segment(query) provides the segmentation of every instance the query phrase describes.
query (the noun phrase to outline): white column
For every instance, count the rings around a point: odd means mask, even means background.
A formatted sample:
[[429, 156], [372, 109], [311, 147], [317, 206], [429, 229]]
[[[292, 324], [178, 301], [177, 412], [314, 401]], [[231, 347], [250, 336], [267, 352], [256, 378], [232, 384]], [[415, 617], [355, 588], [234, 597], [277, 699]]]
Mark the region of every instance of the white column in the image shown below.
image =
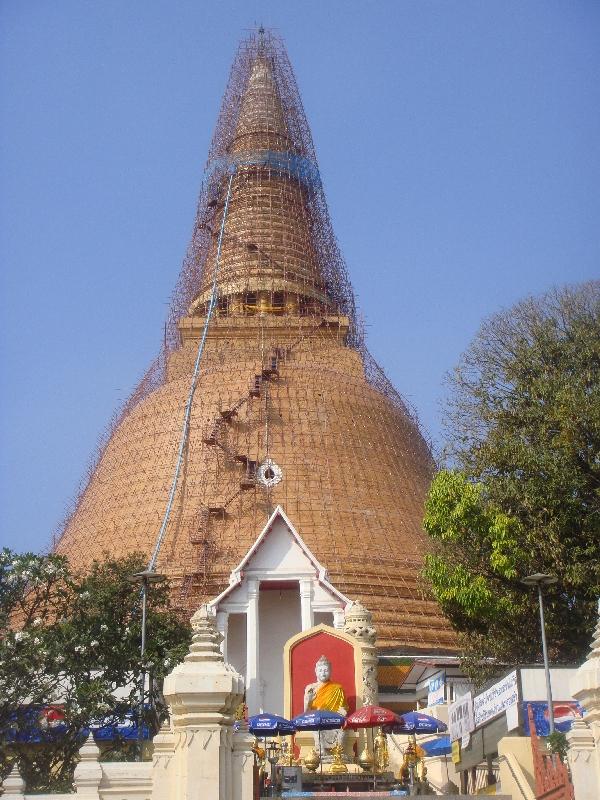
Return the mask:
[[98, 800], [100, 796], [99, 791], [99, 786], [103, 775], [101, 766], [99, 762], [100, 751], [94, 740], [92, 732], [88, 737], [80, 749], [79, 754], [80, 759], [75, 769], [74, 776], [74, 781], [78, 797], [88, 798], [90, 800]]
[[15, 761], [9, 774], [1, 785], [3, 789], [3, 796], [6, 797], [10, 796], [14, 800], [24, 800], [26, 786], [25, 782], [22, 778], [18, 768], [17, 762]]
[[170, 764], [174, 764], [175, 748], [175, 736], [171, 728], [170, 722], [163, 722], [159, 731], [155, 736], [153, 740], [152, 785], [152, 800], [170, 800], [173, 790], [172, 781], [176, 780]]
[[235, 800], [253, 800], [253, 770], [254, 758], [251, 749], [254, 737], [249, 734], [247, 723], [241, 721], [238, 729], [233, 735], [232, 772], [232, 795]]
[[345, 615], [343, 609], [336, 609], [333, 613], [333, 627], [336, 629], [344, 629], [345, 623]]
[[313, 627], [314, 623], [314, 618], [312, 606], [312, 579], [300, 579], [301, 622], [301, 628], [303, 632]]
[[[213, 615], [207, 606], [203, 605], [192, 618], [193, 637], [188, 656], [165, 678], [163, 692], [170, 709], [174, 743], [166, 737], [163, 766], [158, 761], [156, 769], [166, 769], [167, 775], [157, 781], [169, 790], [168, 800], [197, 800], [201, 798], [218, 798], [222, 800], [232, 800], [232, 765], [231, 761], [233, 714], [243, 696], [243, 678], [224, 662], [217, 641], [217, 631]], [[154, 794], [155, 800], [166, 800], [158, 792]], [[168, 757], [172, 747], [173, 756]]]
[[229, 613], [225, 611], [217, 611], [216, 616], [216, 627], [223, 637], [220, 647], [225, 662], [227, 662], [227, 642], [228, 620]]
[[576, 719], [567, 735], [567, 739], [569, 744], [568, 759], [577, 800], [597, 800], [600, 787], [600, 761], [593, 732], [583, 719]]
[[246, 701], [250, 716], [260, 712], [260, 703], [258, 679], [259, 665], [259, 581], [255, 579], [248, 579], [247, 586], [248, 603], [246, 615], [246, 631], [247, 635], [246, 644]]

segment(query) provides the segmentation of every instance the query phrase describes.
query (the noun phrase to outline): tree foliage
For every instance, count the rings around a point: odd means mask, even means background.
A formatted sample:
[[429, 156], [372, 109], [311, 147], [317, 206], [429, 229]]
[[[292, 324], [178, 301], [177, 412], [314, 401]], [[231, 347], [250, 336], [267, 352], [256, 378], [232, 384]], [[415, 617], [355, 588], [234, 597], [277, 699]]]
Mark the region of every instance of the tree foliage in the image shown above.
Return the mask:
[[[17, 757], [29, 790], [65, 789], [70, 786], [77, 754], [90, 723], [118, 724], [137, 707], [140, 667], [140, 585], [129, 581], [130, 576], [145, 568], [141, 556], [136, 555], [117, 560], [108, 557], [102, 562], [95, 562], [86, 575], [73, 574], [65, 558], [59, 556], [17, 555], [5, 549], [0, 556], [0, 751], [5, 769], [12, 758]], [[148, 604], [146, 663], [158, 682], [187, 651], [190, 636], [189, 629], [170, 608], [167, 584], [152, 586]], [[54, 704], [58, 705], [63, 718], [58, 732], [46, 724], [45, 709]]]
[[595, 281], [550, 292], [539, 298], [530, 298], [486, 321], [450, 378], [451, 395], [446, 417], [448, 469], [436, 475], [427, 500], [425, 526], [437, 546], [427, 560], [425, 572], [442, 607], [458, 631], [463, 634], [468, 656], [495, 655], [510, 661], [536, 660], [541, 654], [536, 592], [521, 585], [521, 578], [536, 571], [556, 575], [559, 583], [545, 590], [549, 647], [554, 661], [573, 662], [584, 657], [594, 625], [596, 602], [600, 589], [600, 282]]

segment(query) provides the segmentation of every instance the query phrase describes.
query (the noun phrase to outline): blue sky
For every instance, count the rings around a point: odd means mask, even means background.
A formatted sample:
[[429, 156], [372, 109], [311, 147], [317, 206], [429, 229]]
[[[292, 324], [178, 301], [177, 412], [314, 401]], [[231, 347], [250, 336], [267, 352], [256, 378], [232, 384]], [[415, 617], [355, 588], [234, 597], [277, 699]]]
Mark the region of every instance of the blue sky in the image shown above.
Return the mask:
[[189, 238], [208, 146], [237, 42], [255, 23], [276, 28], [286, 41], [312, 129], [332, 218], [366, 320], [370, 348], [439, 445], [443, 376], [455, 364], [485, 316], [553, 285], [599, 277], [600, 241], [600, 3], [576, 1], [446, 0], [248, 2], [151, 0], [5, 0], [0, 5], [0, 259], [2, 392], [0, 396], [1, 542], [19, 549], [43, 549], [72, 498], [99, 436], [119, 402], [125, 399], [159, 347], [166, 308]]

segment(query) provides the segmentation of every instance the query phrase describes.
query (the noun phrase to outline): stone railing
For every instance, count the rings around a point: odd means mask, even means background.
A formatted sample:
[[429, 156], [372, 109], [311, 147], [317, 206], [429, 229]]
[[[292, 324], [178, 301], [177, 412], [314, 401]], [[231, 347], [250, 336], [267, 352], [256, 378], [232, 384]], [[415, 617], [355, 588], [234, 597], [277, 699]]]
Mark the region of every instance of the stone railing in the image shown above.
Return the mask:
[[[120, 800], [152, 800], [152, 762], [99, 762], [100, 752], [91, 735], [79, 751], [80, 760], [76, 768], [74, 778], [76, 796], [86, 800], [109, 800], [113, 798]], [[15, 764], [2, 785], [3, 797], [9, 797], [13, 800], [74, 800], [74, 795], [70, 793], [34, 794], [25, 794], [25, 784]]]
[[30, 800], [77, 800], [189, 800], [200, 797], [228, 800], [253, 800], [254, 757], [251, 749], [253, 740], [243, 722], [233, 731], [234, 711], [243, 698], [244, 681], [231, 666], [225, 663], [219, 646], [222, 637], [207, 606], [202, 606], [192, 618], [193, 637], [189, 652], [182, 663], [175, 667], [164, 682], [164, 695], [170, 707], [170, 723], [164, 725], [153, 741], [153, 762], [99, 762], [100, 752], [91, 734], [82, 747], [74, 774], [75, 794], [25, 795], [25, 784], [16, 764], [3, 784], [3, 796]]

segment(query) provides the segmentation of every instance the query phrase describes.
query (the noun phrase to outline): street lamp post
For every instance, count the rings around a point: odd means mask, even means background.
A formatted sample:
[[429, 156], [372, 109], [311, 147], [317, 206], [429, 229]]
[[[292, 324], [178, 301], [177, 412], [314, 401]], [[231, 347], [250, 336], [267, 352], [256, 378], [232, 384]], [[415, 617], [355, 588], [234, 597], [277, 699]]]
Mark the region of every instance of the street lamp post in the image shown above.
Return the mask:
[[536, 586], [538, 591], [539, 608], [544, 665], [546, 685], [549, 725], [549, 733], [553, 734], [555, 729], [551, 683], [546, 639], [542, 587], [557, 583], [558, 579], [554, 576], [538, 573], [522, 578], [522, 583], [527, 586]]
[[137, 738], [138, 742], [138, 758], [142, 762], [143, 752], [143, 728], [146, 672], [144, 663], [146, 644], [147, 597], [150, 585], [166, 580], [164, 576], [150, 569], [147, 569], [131, 576], [129, 580], [141, 584], [141, 596], [142, 604], [141, 627], [140, 660], [141, 664], [140, 675], [140, 691], [139, 698]]
[[276, 793], [279, 794], [277, 790], [276, 770], [275, 766], [278, 760], [279, 752], [279, 748], [276, 742], [271, 741], [266, 749], [267, 758], [271, 766], [271, 784], [270, 795], [274, 797]]

